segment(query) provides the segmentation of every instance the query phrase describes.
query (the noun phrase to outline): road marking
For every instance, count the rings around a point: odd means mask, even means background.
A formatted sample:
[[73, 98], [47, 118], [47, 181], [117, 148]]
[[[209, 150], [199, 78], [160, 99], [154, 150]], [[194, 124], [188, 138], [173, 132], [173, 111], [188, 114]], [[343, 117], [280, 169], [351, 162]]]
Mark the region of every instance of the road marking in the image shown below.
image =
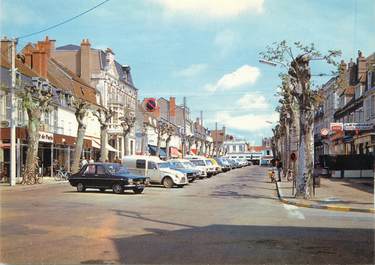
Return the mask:
[[296, 218], [302, 220], [306, 219], [305, 218], [305, 217], [302, 212], [300, 212], [298, 207], [293, 205], [283, 204], [283, 206], [288, 212], [288, 216], [291, 218]]

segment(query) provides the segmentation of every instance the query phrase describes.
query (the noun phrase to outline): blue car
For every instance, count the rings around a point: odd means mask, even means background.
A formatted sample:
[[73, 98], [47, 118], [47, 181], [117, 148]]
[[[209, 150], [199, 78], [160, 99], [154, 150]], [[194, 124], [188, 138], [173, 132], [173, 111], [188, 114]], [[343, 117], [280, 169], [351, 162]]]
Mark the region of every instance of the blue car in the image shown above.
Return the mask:
[[198, 170], [185, 167], [183, 163], [179, 161], [175, 161], [171, 160], [172, 161], [168, 161], [169, 165], [169, 168], [174, 170], [179, 171], [186, 174], [189, 182], [191, 183], [192, 182], [197, 178], [199, 177], [200, 171]]

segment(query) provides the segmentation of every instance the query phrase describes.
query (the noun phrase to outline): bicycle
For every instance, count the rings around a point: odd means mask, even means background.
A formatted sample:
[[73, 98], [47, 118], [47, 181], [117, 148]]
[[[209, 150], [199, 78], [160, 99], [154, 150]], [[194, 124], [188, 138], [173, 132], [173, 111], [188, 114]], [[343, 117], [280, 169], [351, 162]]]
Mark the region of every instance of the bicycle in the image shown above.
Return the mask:
[[57, 174], [54, 175], [54, 179], [57, 181], [59, 181], [68, 180], [68, 179], [70, 175], [70, 173], [62, 168], [61, 168], [57, 170]]

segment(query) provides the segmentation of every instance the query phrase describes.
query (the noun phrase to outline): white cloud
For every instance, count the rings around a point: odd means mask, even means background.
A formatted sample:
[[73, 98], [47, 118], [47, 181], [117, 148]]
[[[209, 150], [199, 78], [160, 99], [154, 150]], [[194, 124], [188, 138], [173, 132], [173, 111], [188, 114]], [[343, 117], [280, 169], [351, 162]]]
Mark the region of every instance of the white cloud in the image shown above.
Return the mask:
[[253, 114], [233, 115], [229, 112], [222, 111], [216, 114], [216, 120], [220, 120], [221, 123], [225, 124], [227, 128], [231, 129], [235, 129], [248, 132], [255, 132], [272, 127], [272, 124], [269, 124], [268, 121], [275, 122], [277, 121], [279, 117], [278, 113], [274, 112], [267, 114]]
[[206, 18], [231, 18], [247, 12], [262, 13], [263, 9], [264, 0], [152, 0], [164, 7], [166, 11], [170, 14], [181, 14], [192, 15], [197, 17]]
[[193, 64], [189, 66], [188, 67], [181, 70], [177, 72], [176, 73], [177, 76], [186, 77], [191, 77], [196, 76], [200, 74], [206, 70], [207, 69], [207, 65], [205, 64]]
[[224, 30], [217, 33], [214, 39], [214, 44], [219, 48], [220, 54], [222, 57], [227, 55], [236, 47], [239, 42], [239, 38], [238, 34], [233, 31], [229, 30]]
[[242, 109], [247, 110], [265, 110], [270, 108], [271, 107], [264, 96], [256, 93], [247, 93], [237, 101], [237, 105]]
[[248, 65], [243, 65], [243, 66], [235, 70], [234, 72], [226, 74], [219, 79], [215, 84], [207, 84], [204, 86], [205, 90], [212, 92], [214, 92], [218, 90], [229, 90], [237, 88], [246, 85], [250, 84], [254, 84], [260, 75], [260, 71], [257, 67], [253, 67]]

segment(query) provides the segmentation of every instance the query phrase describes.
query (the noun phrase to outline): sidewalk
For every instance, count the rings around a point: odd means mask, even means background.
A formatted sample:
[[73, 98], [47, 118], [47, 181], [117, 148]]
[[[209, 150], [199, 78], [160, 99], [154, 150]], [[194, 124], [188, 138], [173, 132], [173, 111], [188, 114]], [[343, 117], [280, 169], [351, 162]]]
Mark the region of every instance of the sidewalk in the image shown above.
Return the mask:
[[365, 178], [367, 179], [344, 179], [322, 178], [321, 179], [320, 187], [315, 187], [315, 195], [311, 200], [295, 199], [292, 193], [292, 183], [285, 180], [276, 183], [280, 200], [285, 203], [303, 207], [333, 210], [338, 211], [370, 212], [375, 214], [374, 203], [373, 179]]
[[48, 185], [52, 185], [68, 183], [68, 181], [67, 180], [61, 181], [57, 181], [53, 178], [49, 177], [44, 177], [43, 179], [43, 183], [39, 184], [29, 185], [16, 184], [15, 186], [10, 186], [9, 183], [0, 183], [0, 192], [6, 191], [19, 190], [32, 190], [40, 188], [42, 188]]

